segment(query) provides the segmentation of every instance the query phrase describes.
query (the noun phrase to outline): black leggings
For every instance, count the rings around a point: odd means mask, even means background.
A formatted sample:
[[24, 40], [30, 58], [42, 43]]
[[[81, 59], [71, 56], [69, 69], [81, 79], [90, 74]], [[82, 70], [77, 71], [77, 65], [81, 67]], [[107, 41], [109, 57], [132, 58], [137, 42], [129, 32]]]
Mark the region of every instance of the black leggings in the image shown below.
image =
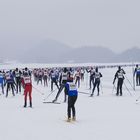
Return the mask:
[[[16, 78], [16, 90], [17, 94], [19, 92], [17, 91], [21, 92], [21, 79], [20, 78]], [[19, 90], [18, 90], [18, 89], [19, 89]]]
[[119, 95], [119, 92], [121, 96], [122, 95], [122, 91], [123, 79], [119, 78], [121, 79], [118, 79], [117, 87], [117, 91], [116, 95]]
[[8, 92], [10, 89], [11, 86], [13, 96], [15, 96], [14, 91], [14, 87], [15, 89], [14, 84], [15, 83], [7, 83], [7, 84], [6, 97], [8, 97]]
[[48, 80], [47, 76], [44, 76], [43, 78], [44, 82], [44, 86], [48, 86], [47, 78]]
[[71, 109], [72, 111], [73, 116], [74, 118], [76, 113], [75, 110], [75, 106], [74, 105], [77, 99], [77, 96], [68, 96], [68, 106], [67, 110], [68, 118], [71, 118]]
[[90, 88], [89, 86], [90, 90], [92, 87], [93, 84], [94, 86], [94, 78], [90, 76], [89, 84]]
[[76, 77], [75, 85], [76, 84], [78, 83], [78, 89], [80, 86], [80, 77]]
[[100, 80], [95, 80], [94, 86], [92, 91], [92, 95], [93, 94], [96, 87], [97, 85], [98, 96], [99, 94], [99, 90]]
[[39, 84], [39, 81], [41, 81], [41, 86], [42, 84], [42, 76], [38, 76], [37, 85]]
[[136, 85], [139, 86], [140, 84], [140, 74], [137, 74], [136, 77]]
[[58, 89], [59, 89], [59, 87], [56, 80], [51, 80], [51, 91], [53, 91], [53, 84], [54, 82]]

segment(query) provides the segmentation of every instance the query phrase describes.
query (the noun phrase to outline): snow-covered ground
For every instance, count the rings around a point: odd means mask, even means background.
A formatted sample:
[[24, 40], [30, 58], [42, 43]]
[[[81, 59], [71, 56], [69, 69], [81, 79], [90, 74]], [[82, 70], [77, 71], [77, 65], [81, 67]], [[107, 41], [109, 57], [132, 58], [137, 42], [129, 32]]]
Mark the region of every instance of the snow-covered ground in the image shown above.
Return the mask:
[[[89, 97], [89, 95], [79, 93], [78, 99], [76, 103], [77, 121], [73, 123], [68, 123], [65, 121], [67, 116], [67, 104], [63, 102], [64, 95], [62, 91], [58, 100], [62, 104], [43, 104], [43, 99], [50, 94], [50, 87], [43, 87], [41, 84], [37, 85], [34, 81], [33, 84], [34, 88], [32, 93], [33, 101], [33, 108], [23, 108], [23, 104], [24, 100], [23, 93], [21, 95], [17, 94], [14, 98], [10, 93], [8, 99], [3, 95], [0, 96], [0, 140], [57, 140], [140, 140], [140, 103], [136, 103], [136, 99], [140, 96], [140, 87], [136, 87], [136, 91], [133, 91], [129, 81], [133, 84], [132, 69], [132, 67], [124, 68], [126, 74], [125, 85], [123, 85], [123, 97], [115, 97], [115, 88], [113, 91], [113, 86], [112, 84], [115, 72], [116, 72], [117, 68], [107, 69], [100, 69], [100, 71], [103, 75], [102, 82], [102, 89], [98, 98], [96, 95], [96, 90], [94, 97]], [[89, 79], [87, 74], [85, 74], [85, 81], [81, 83], [81, 88], [80, 86], [79, 91], [90, 93], [88, 85], [88, 81]], [[57, 90], [46, 100], [50, 101], [55, 98]], [[129, 93], [125, 86], [126, 85], [130, 92]], [[45, 92], [45, 95], [40, 94]]]

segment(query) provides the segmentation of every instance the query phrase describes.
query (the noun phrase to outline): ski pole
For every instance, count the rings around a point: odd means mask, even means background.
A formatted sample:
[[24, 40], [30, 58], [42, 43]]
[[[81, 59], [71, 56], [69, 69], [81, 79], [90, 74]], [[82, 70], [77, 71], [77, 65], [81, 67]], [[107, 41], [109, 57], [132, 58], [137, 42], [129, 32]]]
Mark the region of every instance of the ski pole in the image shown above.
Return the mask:
[[133, 79], [133, 88], [135, 92], [135, 74], [134, 70], [135, 72], [134, 68], [134, 64], [132, 67]]
[[113, 84], [112, 95], [114, 91], [114, 88], [117, 92], [117, 89], [115, 85], [115, 81]]
[[113, 84], [112, 93], [113, 95], [114, 89], [116, 89], [115, 84]]
[[57, 89], [58, 88], [55, 89], [52, 91], [51, 92], [45, 99], [44, 97], [44, 100], [48, 99], [50, 96], [50, 94], [51, 96], [53, 92], [54, 93]]
[[102, 93], [103, 95], [103, 91], [102, 84], [100, 81], [100, 85]]
[[125, 76], [130, 85], [135, 92], [133, 85], [132, 87], [132, 85], [130, 81], [127, 77], [128, 76]]
[[51, 96], [53, 92], [52, 92], [45, 98], [44, 99], [44, 100], [48, 99], [50, 96], [50, 94]]
[[127, 87], [125, 83], [124, 81], [124, 83], [125, 87], [132, 97], [132, 94], [128, 88]]
[[32, 85], [32, 86], [36, 91], [42, 95], [46, 94], [42, 92], [36, 88]]

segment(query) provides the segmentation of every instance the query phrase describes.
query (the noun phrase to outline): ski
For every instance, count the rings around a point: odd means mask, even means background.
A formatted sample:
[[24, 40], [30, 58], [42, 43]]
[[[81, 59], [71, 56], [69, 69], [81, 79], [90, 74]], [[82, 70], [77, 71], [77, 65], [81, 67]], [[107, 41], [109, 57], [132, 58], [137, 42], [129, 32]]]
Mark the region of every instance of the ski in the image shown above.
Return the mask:
[[79, 91], [78, 90], [79, 93], [89, 95], [87, 94], [91, 94], [90, 93]]
[[45, 101], [42, 103], [47, 103], [58, 104], [62, 104], [59, 102], [55, 102], [49, 101]]

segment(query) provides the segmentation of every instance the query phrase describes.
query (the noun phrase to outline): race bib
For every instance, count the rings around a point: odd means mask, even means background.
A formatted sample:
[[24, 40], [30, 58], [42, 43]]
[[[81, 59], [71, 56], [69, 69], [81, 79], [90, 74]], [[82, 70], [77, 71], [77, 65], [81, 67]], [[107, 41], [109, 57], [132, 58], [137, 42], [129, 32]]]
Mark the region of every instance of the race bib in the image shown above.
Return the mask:
[[28, 77], [24, 78], [25, 85], [26, 84], [32, 83], [31, 82], [31, 81], [30, 77]]
[[123, 74], [122, 73], [118, 73], [118, 78], [123, 78]]
[[69, 83], [69, 89], [70, 91], [77, 90], [76, 87], [77, 86], [73, 83]]

